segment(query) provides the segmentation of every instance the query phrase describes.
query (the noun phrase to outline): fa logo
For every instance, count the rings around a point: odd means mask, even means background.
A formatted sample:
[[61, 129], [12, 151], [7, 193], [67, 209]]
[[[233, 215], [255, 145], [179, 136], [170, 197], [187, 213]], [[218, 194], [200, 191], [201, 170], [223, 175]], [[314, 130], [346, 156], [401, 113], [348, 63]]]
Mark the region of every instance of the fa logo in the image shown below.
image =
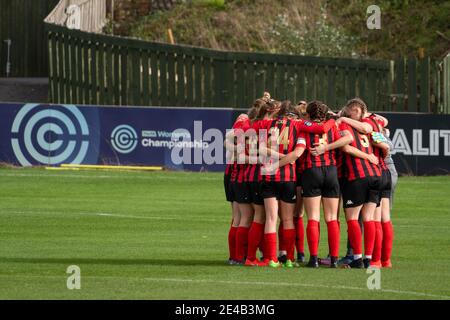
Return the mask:
[[377, 29], [381, 29], [381, 10], [379, 6], [375, 5], [370, 5], [367, 9], [367, 14], [372, 14], [368, 17], [367, 22], [367, 28], [371, 30]]
[[368, 268], [366, 272], [366, 274], [373, 274], [367, 278], [367, 288], [370, 290], [380, 290], [381, 288], [381, 270], [377, 268]]
[[66, 273], [68, 274], [72, 274], [68, 277], [67, 282], [67, 288], [70, 290], [78, 289], [77, 290], [81, 289], [81, 271], [79, 267], [80, 266], [72, 265], [67, 268]]

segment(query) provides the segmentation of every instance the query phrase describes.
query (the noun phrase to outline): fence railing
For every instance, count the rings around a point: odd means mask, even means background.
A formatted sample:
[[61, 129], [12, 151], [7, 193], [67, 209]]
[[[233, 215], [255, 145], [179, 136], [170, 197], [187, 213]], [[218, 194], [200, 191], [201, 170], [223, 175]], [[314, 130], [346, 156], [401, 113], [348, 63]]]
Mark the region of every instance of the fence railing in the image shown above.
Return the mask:
[[68, 29], [63, 26], [47, 23], [50, 67], [50, 101], [54, 103], [161, 106], [234, 107], [238, 108], [247, 107], [267, 89], [279, 100], [288, 99], [292, 101], [320, 99], [336, 110], [350, 98], [358, 96], [365, 100], [371, 110], [449, 113], [450, 108], [444, 104], [444, 98], [449, 95], [448, 58], [445, 63], [446, 75], [436, 61], [426, 58], [422, 59], [412, 58], [393, 61], [331, 58], [218, 51], [181, 45], [171, 45]]
[[[442, 112], [445, 113], [450, 114], [450, 51], [447, 55], [439, 65], [442, 69], [442, 81], [443, 85], [442, 100], [443, 100], [442, 107]], [[439, 75], [438, 78], [439, 80]]]
[[31, 1], [7, 0], [0, 0], [0, 77], [48, 77], [48, 54], [47, 35], [44, 28], [44, 24], [43, 20], [59, 1], [55, 0], [35, 0]]
[[413, 57], [408, 58], [402, 58], [398, 59], [393, 62], [394, 76], [392, 80], [392, 85], [393, 91], [391, 95], [391, 102], [393, 111], [425, 112], [442, 113], [446, 113], [443, 107], [442, 93], [444, 88], [442, 86], [442, 74], [439, 62], [429, 57], [425, 57], [421, 59]]
[[50, 59], [50, 98], [52, 102], [61, 103], [127, 105], [246, 107], [265, 90], [270, 90], [277, 99], [289, 99], [295, 102], [301, 99], [320, 99], [335, 107], [342, 105], [349, 98], [359, 96], [366, 100], [368, 104], [377, 110], [390, 110], [390, 83], [391, 67], [388, 61], [346, 59], [215, 51], [202, 48], [146, 42], [140, 40], [88, 33], [48, 24]]
[[67, 9], [72, 5], [76, 6], [79, 11], [75, 14], [80, 18], [80, 30], [90, 32], [101, 32], [107, 21], [107, 0], [61, 0], [51, 13], [47, 17], [45, 20], [46, 23], [63, 26], [65, 25], [69, 16]]

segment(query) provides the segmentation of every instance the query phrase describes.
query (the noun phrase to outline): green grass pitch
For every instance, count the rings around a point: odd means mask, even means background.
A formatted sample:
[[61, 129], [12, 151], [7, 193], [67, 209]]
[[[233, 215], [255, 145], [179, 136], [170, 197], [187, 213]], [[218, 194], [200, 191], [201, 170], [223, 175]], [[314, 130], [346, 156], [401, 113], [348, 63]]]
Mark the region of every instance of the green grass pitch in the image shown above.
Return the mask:
[[[63, 171], [47, 171], [43, 169], [4, 169], [0, 170], [0, 299], [450, 299], [450, 177], [402, 177], [397, 188], [393, 219], [395, 234], [392, 270], [381, 269], [381, 290], [368, 290], [366, 283], [369, 276], [365, 270], [326, 269], [311, 270], [306, 268], [286, 269], [252, 268], [226, 265], [227, 253], [227, 235], [230, 218], [229, 204], [224, 201], [222, 174], [210, 173]], [[81, 290], [68, 290], [66, 268], [75, 264], [81, 268]], [[326, 226], [322, 223], [320, 255], [327, 254]], [[342, 220], [341, 254], [345, 252], [346, 226]]]

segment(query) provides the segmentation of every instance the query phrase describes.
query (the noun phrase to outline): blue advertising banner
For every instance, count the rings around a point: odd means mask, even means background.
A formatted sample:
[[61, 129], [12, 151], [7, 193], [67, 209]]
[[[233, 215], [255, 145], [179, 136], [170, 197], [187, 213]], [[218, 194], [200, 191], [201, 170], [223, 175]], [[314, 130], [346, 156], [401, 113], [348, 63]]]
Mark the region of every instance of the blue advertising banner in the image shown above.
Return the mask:
[[[170, 169], [197, 171], [223, 171], [225, 156], [223, 146], [223, 141], [226, 129], [231, 128], [233, 121], [242, 110], [202, 108], [165, 108], [111, 107], [63, 105], [18, 104], [0, 104], [0, 162], [23, 166], [73, 164], [97, 164], [163, 166]], [[450, 115], [413, 114], [409, 113], [387, 113], [382, 114], [389, 119], [389, 127], [394, 147], [392, 153], [399, 173], [421, 175], [446, 174], [450, 173]]]
[[223, 139], [226, 129], [231, 127], [232, 115], [231, 109], [156, 108], [77, 106], [73, 105], [0, 104], [0, 161], [22, 166], [43, 165], [78, 164], [154, 165], [175, 169], [197, 171], [220, 171], [224, 169], [223, 160]]

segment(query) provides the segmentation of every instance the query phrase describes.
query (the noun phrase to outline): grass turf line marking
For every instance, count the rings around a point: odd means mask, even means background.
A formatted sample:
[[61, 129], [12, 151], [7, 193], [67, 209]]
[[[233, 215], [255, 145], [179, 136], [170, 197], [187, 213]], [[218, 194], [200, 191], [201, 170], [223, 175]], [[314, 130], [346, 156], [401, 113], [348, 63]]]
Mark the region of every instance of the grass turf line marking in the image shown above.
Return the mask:
[[[296, 283], [276, 282], [245, 281], [227, 281], [217, 280], [195, 279], [164, 278], [154, 278], [142, 277], [144, 278], [134, 277], [106, 276], [83, 276], [86, 278], [115, 279], [120, 279], [140, 281], [161, 282], [198, 283], [207, 283], [231, 285], [266, 286], [298, 287], [319, 288], [337, 290], [346, 290], [369, 291], [376, 293], [390, 293], [404, 295], [409, 295], [445, 299], [450, 299], [450, 296], [431, 294], [413, 291], [406, 291], [391, 289], [370, 290], [363, 287], [356, 287], [336, 285], [335, 286], [319, 284]], [[47, 275], [0, 275], [0, 278], [52, 278], [65, 279], [64, 277]]]
[[[91, 179], [97, 179], [95, 178], [104, 179], [132, 179], [155, 180], [159, 179], [162, 180], [178, 180], [181, 178], [192, 178], [192, 176], [190, 175], [183, 176], [181, 173], [180, 176], [175, 177], [168, 175], [164, 175], [160, 172], [151, 172], [148, 176], [138, 175], [129, 176], [123, 175], [100, 175], [92, 174], [94, 175], [70, 174], [29, 174], [25, 173], [13, 174], [8, 174], [0, 173], [0, 176], [9, 177], [33, 177], [46, 178], [44, 177], [53, 178], [68, 178]], [[195, 177], [196, 180], [215, 181], [222, 180], [219, 178], [211, 178], [204, 176], [199, 175]], [[163, 175], [158, 176], [154, 175], [152, 175], [156, 173]], [[136, 172], [130, 172], [128, 173], [137, 174]]]
[[[278, 283], [270, 282], [263, 282], [241, 281], [200, 280], [189, 279], [151, 278], [143, 278], [143, 280], [150, 281], [180, 282], [203, 283], [215, 283], [237, 285], [244, 285], [279, 286], [294, 286], [316, 288], [336, 289], [339, 290], [343, 289], [350, 290], [368, 291], [369, 289], [360, 287], [340, 286], [333, 286], [317, 284], [308, 284], [290, 283], [276, 282]], [[405, 291], [389, 289], [381, 289], [377, 290], [371, 290], [369, 291], [391, 293], [407, 295], [411, 295], [431, 297], [447, 299], [450, 299], [450, 296], [430, 294], [412, 291]]]
[[[144, 216], [126, 215], [110, 213], [94, 212], [61, 212], [62, 214], [86, 215], [121, 218], [130, 219], [137, 219], [160, 220], [183, 220], [186, 218], [183, 216], [168, 216], [164, 217], [158, 216]], [[416, 225], [406, 225], [394, 223], [394, 227], [409, 228], [426, 228], [442, 230], [448, 230], [448, 227], [440, 226]], [[56, 212], [42, 211], [10, 211], [8, 212], [2, 212], [8, 214], [48, 214], [52, 215], [60, 213], [60, 212]], [[213, 218], [210, 219], [197, 216], [190, 216], [190, 219], [193, 218], [192, 221], [217, 222], [228, 222], [231, 218], [216, 219], [218, 218], [213, 219]]]
[[[186, 216], [169, 216], [165, 217], [155, 216], [144, 216], [124, 215], [111, 213], [97, 212], [66, 212], [34, 211], [13, 211], [3, 212], [2, 213], [0, 209], [0, 214], [9, 214], [14, 215], [23, 214], [40, 215], [42, 214], [53, 215], [61, 213], [64, 214], [81, 215], [90, 216], [113, 217], [118, 218], [133, 219], [156, 220], [185, 220]], [[230, 218], [216, 219], [210, 219], [197, 216], [190, 216], [190, 220], [195, 221], [212, 222], [216, 222], [221, 223], [230, 221]]]
[[[108, 217], [112, 217], [130, 219], [167, 220], [182, 220], [186, 218], [183, 216], [169, 216], [165, 217], [157, 216], [144, 216], [126, 215], [110, 213], [96, 212], [66, 212], [32, 211], [11, 211], [7, 212], [2, 213], [17, 214], [48, 214], [52, 215], [60, 213], [65, 214], [82, 215], [86, 215]], [[409, 228], [425, 228], [441, 230], [448, 230], [448, 227], [440, 226], [416, 225], [411, 225], [395, 224], [394, 222], [394, 227]], [[231, 218], [216, 219], [218, 218], [213, 219], [213, 218], [210, 219], [197, 216], [190, 216], [191, 221], [216, 222], [220, 223], [223, 222], [228, 222]], [[0, 214], [2, 214], [1, 210]]]

